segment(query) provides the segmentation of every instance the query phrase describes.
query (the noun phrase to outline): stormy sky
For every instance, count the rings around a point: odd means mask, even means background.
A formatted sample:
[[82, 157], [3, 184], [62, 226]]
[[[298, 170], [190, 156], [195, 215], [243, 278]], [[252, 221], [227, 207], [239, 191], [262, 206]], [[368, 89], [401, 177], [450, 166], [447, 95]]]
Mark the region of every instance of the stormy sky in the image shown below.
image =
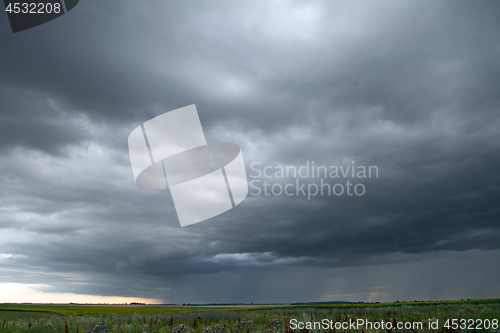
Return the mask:
[[[385, 301], [500, 297], [500, 132], [500, 1], [182, 1], [82, 0], [70, 13], [38, 27], [12, 35], [5, 12], [0, 17], [0, 301], [71, 301], [126, 297], [169, 303], [348, 301]], [[251, 196], [234, 209], [204, 222], [181, 228], [169, 191], [140, 189], [134, 182], [126, 143], [131, 130], [157, 115], [195, 103], [208, 141], [230, 141], [241, 146], [249, 182], [255, 179], [250, 164], [302, 166], [309, 161], [328, 166], [378, 166], [379, 178], [350, 180], [365, 185], [366, 194], [359, 196]], [[296, 179], [266, 179], [272, 183], [289, 183]], [[327, 179], [332, 184], [346, 179]]]

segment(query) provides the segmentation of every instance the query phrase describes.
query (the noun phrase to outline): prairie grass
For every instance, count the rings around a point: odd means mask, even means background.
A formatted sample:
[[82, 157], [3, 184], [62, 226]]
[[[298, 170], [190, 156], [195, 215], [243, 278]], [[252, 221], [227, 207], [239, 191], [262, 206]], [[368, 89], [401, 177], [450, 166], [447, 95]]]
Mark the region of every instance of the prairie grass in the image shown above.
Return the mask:
[[500, 319], [500, 300], [492, 300], [441, 302], [426, 302], [367, 304], [305, 305], [287, 306], [278, 306], [262, 308], [220, 308], [214, 309], [194, 307], [127, 307], [97, 306], [80, 308], [70, 305], [33, 305], [29, 306], [13, 305], [0, 305], [0, 333], [22, 332], [107, 333], [115, 332], [138, 333], [294, 333], [339, 333], [355, 331], [360, 333], [377, 332], [389, 332], [394, 333], [398, 330], [337, 330], [306, 329], [294, 331], [290, 327], [290, 319], [301, 321], [319, 321], [326, 319], [337, 321], [355, 320], [360, 318], [372, 321], [428, 322], [428, 319], [441, 321], [440, 330], [429, 330], [425, 324], [423, 330], [402, 330], [398, 332], [437, 332], [448, 333], [469, 332], [473, 333], [500, 332], [498, 329], [480, 330], [457, 330], [442, 328], [442, 324], [449, 318], [462, 319]]

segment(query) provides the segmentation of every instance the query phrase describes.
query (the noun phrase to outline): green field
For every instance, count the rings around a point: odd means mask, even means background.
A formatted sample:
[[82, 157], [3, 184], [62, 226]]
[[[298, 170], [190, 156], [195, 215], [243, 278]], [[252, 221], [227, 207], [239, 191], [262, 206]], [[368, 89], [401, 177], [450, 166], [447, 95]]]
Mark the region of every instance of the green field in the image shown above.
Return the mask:
[[[500, 332], [497, 325], [500, 318], [500, 298], [480, 300], [429, 302], [323, 304], [316, 304], [269, 306], [143, 306], [27, 304], [0, 304], [0, 332], [97, 332], [186, 333], [284, 333], [357, 332]], [[357, 320], [363, 320], [362, 324]]]

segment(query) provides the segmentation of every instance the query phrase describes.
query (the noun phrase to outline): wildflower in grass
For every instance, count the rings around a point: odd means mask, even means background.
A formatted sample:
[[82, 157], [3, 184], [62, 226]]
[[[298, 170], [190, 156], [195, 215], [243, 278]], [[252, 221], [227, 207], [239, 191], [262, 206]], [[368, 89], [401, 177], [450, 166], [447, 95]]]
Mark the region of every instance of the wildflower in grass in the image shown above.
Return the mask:
[[108, 328], [105, 326], [99, 323], [95, 325], [91, 331], [85, 332], [88, 333], [108, 333], [110, 332]]
[[181, 324], [177, 326], [173, 331], [173, 333], [184, 333], [186, 330], [186, 326], [183, 324]]
[[220, 326], [220, 324], [216, 324], [215, 326], [209, 327], [204, 329], [203, 333], [228, 333], [228, 331], [224, 326]]
[[282, 329], [282, 326], [283, 320], [278, 317], [275, 317], [269, 324], [267, 330], [264, 332], [269, 333], [281, 333], [285, 330]]
[[237, 332], [250, 332], [254, 325], [253, 321], [249, 320], [248, 321], [244, 319], [240, 321], [239, 321], [234, 324], [234, 331]]

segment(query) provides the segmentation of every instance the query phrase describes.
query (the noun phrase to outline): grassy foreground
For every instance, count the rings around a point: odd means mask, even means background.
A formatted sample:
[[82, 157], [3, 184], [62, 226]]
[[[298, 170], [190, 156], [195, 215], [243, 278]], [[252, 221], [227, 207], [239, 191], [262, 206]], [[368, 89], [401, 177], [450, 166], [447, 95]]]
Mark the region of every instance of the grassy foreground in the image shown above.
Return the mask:
[[276, 306], [244, 308], [238, 307], [134, 306], [60, 305], [0, 304], [0, 332], [50, 332], [105, 333], [109, 332], [168, 333], [269, 333], [372, 332], [475, 332], [500, 332], [498, 325], [500, 318], [500, 299], [460, 301], [362, 304], [352, 304]]

